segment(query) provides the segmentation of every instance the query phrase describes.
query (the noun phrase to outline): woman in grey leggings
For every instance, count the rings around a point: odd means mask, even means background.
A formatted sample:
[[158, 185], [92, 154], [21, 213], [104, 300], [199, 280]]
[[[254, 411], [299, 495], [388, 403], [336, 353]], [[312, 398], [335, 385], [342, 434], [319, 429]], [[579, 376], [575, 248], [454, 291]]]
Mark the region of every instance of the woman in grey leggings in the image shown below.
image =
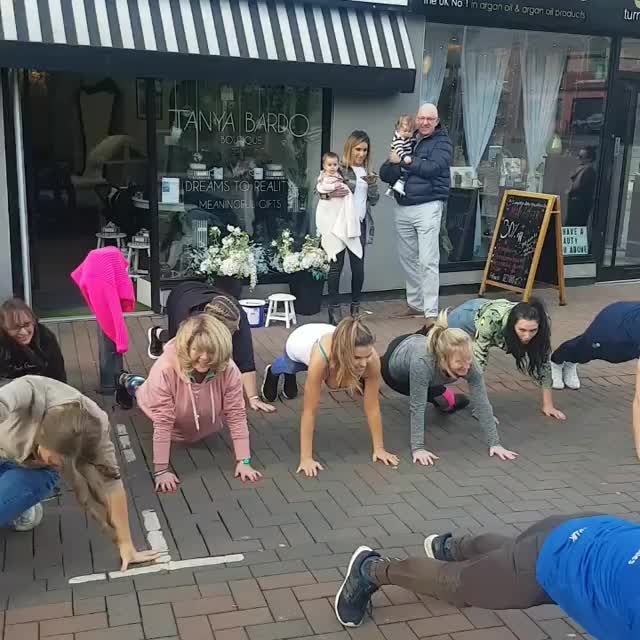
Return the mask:
[[445, 601], [458, 607], [472, 606], [490, 609], [524, 609], [544, 604], [557, 604], [598, 640], [637, 640], [640, 636], [640, 524], [608, 516], [585, 514], [552, 516], [535, 524], [515, 538], [494, 534], [454, 537], [449, 534], [429, 536], [425, 541], [426, 557], [401, 560], [384, 558], [368, 547], [362, 546], [352, 555], [345, 579], [336, 596], [335, 611], [341, 624], [351, 627], [361, 624], [373, 595], [382, 585], [395, 585]]

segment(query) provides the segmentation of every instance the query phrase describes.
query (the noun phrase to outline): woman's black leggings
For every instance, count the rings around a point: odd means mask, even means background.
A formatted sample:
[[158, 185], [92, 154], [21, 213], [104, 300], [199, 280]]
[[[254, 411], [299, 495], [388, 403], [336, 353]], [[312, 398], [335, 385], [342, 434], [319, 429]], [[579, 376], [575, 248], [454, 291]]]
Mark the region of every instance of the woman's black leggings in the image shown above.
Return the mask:
[[515, 538], [494, 534], [468, 535], [448, 540], [449, 553], [453, 561], [445, 562], [424, 557], [413, 557], [403, 560], [386, 560], [374, 564], [375, 571], [374, 578], [379, 585], [387, 584], [400, 586], [413, 592], [427, 595], [460, 607], [469, 606], [496, 610], [511, 609], [524, 609], [553, 602], [536, 581], [536, 568], [538, 556], [544, 542], [549, 534], [560, 525], [571, 519], [593, 516], [599, 514], [585, 513], [571, 516], [552, 516], [538, 522]]
[[366, 236], [366, 221], [362, 221], [360, 238], [363, 253], [361, 258], [359, 258], [347, 248], [337, 254], [335, 262], [330, 262], [330, 266], [327, 282], [330, 306], [339, 304], [339, 288], [341, 275], [344, 265], [345, 255], [348, 251], [351, 270], [351, 299], [352, 303], [359, 303], [363, 286], [364, 278], [364, 267]]
[[615, 304], [604, 308], [594, 319], [585, 332], [561, 344], [551, 355], [551, 362], [560, 365], [564, 363], [585, 364], [594, 360], [601, 360], [611, 363], [624, 363], [639, 357], [637, 344], [631, 340], [625, 327], [620, 325], [620, 316]]

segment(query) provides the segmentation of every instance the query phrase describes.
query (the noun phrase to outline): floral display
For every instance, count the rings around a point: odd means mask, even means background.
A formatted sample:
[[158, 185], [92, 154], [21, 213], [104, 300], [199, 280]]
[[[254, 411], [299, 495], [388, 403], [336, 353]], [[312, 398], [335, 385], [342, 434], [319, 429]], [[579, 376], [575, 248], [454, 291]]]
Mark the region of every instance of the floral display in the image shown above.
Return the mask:
[[[213, 281], [220, 276], [225, 276], [240, 279], [248, 279], [250, 288], [255, 288], [258, 278], [258, 270], [255, 249], [247, 233], [238, 227], [230, 226], [227, 226], [228, 235], [223, 237], [219, 227], [211, 227], [209, 231], [209, 246], [205, 249], [193, 252], [193, 270], [206, 275]], [[260, 260], [265, 261], [259, 256]]]
[[284, 230], [278, 239], [271, 242], [274, 253], [270, 265], [277, 271], [287, 273], [310, 272], [316, 280], [324, 279], [329, 269], [329, 263], [327, 255], [320, 245], [320, 237], [306, 235], [300, 251], [294, 251], [294, 240], [289, 230]]

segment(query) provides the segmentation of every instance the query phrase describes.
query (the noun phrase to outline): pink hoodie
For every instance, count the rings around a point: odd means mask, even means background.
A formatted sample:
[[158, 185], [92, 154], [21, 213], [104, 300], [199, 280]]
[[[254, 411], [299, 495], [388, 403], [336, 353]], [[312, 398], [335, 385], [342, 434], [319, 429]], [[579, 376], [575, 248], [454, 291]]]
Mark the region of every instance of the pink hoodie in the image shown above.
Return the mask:
[[135, 297], [132, 283], [127, 271], [127, 262], [118, 248], [111, 246], [90, 251], [84, 261], [71, 273], [71, 277], [80, 289], [104, 334], [115, 343], [117, 353], [126, 353], [128, 349], [128, 332], [123, 313], [135, 310]]
[[211, 380], [200, 383], [192, 383], [180, 369], [174, 339], [166, 344], [162, 355], [153, 365], [146, 381], [137, 389], [136, 396], [137, 404], [153, 422], [153, 464], [164, 465], [169, 463], [171, 441], [195, 442], [223, 429], [222, 416], [226, 420], [232, 439], [237, 461], [250, 458], [249, 436], [241, 375], [234, 362], [230, 361], [224, 371]]

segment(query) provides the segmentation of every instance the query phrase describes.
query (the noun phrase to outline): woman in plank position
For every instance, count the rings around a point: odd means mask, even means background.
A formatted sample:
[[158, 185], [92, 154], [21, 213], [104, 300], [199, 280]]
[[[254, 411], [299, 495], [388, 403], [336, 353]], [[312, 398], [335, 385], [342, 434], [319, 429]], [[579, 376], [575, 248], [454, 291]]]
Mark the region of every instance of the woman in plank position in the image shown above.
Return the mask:
[[[580, 388], [580, 382], [577, 371], [577, 364], [585, 364], [597, 359], [616, 364], [640, 358], [640, 302], [616, 302], [602, 309], [583, 333], [563, 343], [552, 353], [551, 362], [554, 389], [561, 389], [565, 387], [576, 390]], [[633, 434], [637, 457], [640, 459], [640, 360], [636, 370], [635, 393], [633, 403]]]
[[206, 312], [189, 318], [180, 325], [175, 339], [167, 343], [160, 358], [155, 361], [148, 378], [122, 371], [118, 378], [116, 388], [116, 399], [121, 408], [131, 408], [134, 398], [142, 410], [153, 422], [153, 454], [155, 489], [160, 492], [175, 492], [180, 481], [171, 466], [170, 453], [173, 442], [195, 443], [227, 427], [231, 437], [236, 463], [234, 476], [244, 480], [257, 481], [262, 475], [250, 465], [249, 434], [241, 375], [237, 366], [231, 359], [232, 351], [231, 334], [224, 324]]
[[[448, 328], [446, 311], [441, 313], [433, 325], [422, 332], [400, 336], [392, 341], [382, 359], [383, 378], [391, 388], [410, 397], [411, 443], [413, 462], [424, 465], [432, 465], [439, 457], [425, 448], [425, 412], [431, 389], [463, 379], [468, 383], [472, 402], [486, 440], [490, 456], [496, 456], [503, 460], [514, 460], [518, 455], [501, 446], [493, 411], [488, 399], [482, 371], [474, 361], [472, 341], [467, 333], [459, 329]], [[466, 405], [466, 398], [456, 399], [455, 405]]]
[[138, 551], [133, 544], [129, 524], [126, 495], [120, 476], [113, 444], [110, 438], [110, 426], [107, 414], [94, 402], [75, 389], [61, 382], [45, 377], [28, 375], [10, 382], [0, 390], [0, 527], [7, 526], [17, 531], [29, 531], [39, 524], [43, 516], [42, 501], [48, 498], [61, 476], [72, 488], [80, 505], [90, 513], [112, 538], [119, 552], [123, 572], [131, 564], [155, 560], [160, 554], [154, 551]]
[[569, 516], [552, 516], [535, 524], [516, 537], [495, 534], [469, 535], [454, 537], [449, 534], [428, 536], [425, 541], [426, 557], [412, 557], [402, 560], [385, 558], [369, 547], [362, 546], [352, 555], [345, 579], [335, 598], [335, 611], [339, 621], [348, 628], [361, 625], [373, 595], [382, 585], [394, 585], [447, 602], [457, 607], [477, 607], [494, 610], [525, 609], [544, 604], [556, 604], [598, 640], [637, 640], [640, 636], [640, 524], [613, 517], [586, 513]]
[[301, 443], [300, 463], [297, 471], [309, 476], [316, 476], [324, 467], [313, 458], [313, 438], [323, 382], [332, 391], [344, 390], [349, 392], [362, 394], [373, 447], [372, 460], [397, 466], [398, 458], [384, 449], [383, 430], [379, 399], [380, 379], [380, 359], [374, 347], [375, 338], [370, 330], [359, 318], [347, 317], [335, 327], [329, 324], [310, 324], [301, 326], [291, 333], [286, 342], [284, 355], [266, 367], [262, 389], [263, 397], [270, 402], [276, 398], [281, 374], [285, 377], [283, 391], [284, 398], [294, 398], [297, 394], [296, 373], [308, 371], [305, 387], [300, 439]]
[[533, 298], [528, 302], [512, 302], [505, 299], [491, 300], [476, 298], [468, 301], [450, 311], [448, 318], [449, 327], [462, 329], [474, 339], [474, 354], [476, 362], [483, 372], [487, 368], [490, 349], [497, 348], [513, 356], [518, 370], [529, 375], [542, 390], [541, 410], [544, 415], [560, 420], [565, 420], [566, 416], [554, 406], [552, 394], [552, 381], [550, 361], [551, 347], [551, 324], [545, 307], [541, 300]]

